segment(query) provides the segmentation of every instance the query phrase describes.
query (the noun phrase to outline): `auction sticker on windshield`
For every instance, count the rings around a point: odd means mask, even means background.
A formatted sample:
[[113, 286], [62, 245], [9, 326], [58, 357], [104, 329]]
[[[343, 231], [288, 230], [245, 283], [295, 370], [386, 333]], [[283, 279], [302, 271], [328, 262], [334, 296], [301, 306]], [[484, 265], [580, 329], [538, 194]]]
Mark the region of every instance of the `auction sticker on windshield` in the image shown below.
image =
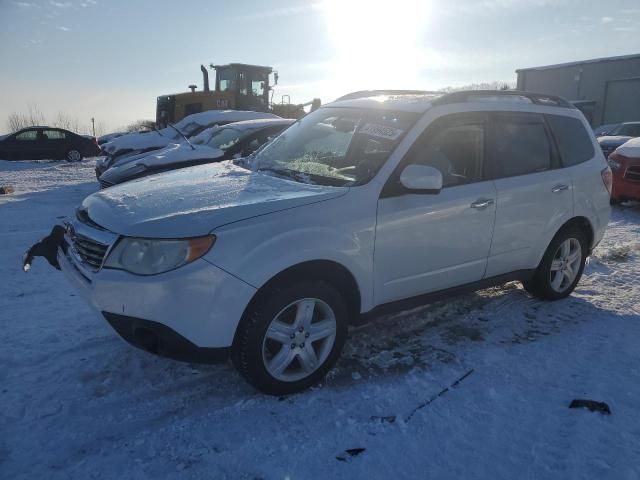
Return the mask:
[[403, 130], [392, 127], [379, 124], [374, 124], [368, 123], [363, 126], [359, 131], [359, 133], [381, 138], [392, 140], [396, 140], [403, 132]]

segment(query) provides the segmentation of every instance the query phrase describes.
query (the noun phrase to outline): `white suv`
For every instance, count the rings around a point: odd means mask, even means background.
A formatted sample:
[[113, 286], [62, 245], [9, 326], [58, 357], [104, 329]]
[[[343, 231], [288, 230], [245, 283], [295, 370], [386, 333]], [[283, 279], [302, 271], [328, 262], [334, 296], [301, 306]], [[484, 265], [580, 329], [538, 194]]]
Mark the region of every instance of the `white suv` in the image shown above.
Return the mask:
[[519, 279], [531, 294], [550, 301], [568, 296], [580, 279], [587, 256], [602, 237], [610, 215], [609, 196], [611, 173], [583, 115], [561, 98], [517, 92], [460, 92], [447, 95], [391, 95], [334, 102], [304, 117], [250, 159], [200, 166], [145, 178], [93, 194], [85, 199], [58, 250], [58, 261], [68, 277], [123, 338], [138, 347], [178, 359], [207, 362], [230, 356], [240, 373], [257, 388], [272, 395], [296, 392], [320, 381], [341, 354], [349, 323], [363, 314], [428, 300], [434, 296]]

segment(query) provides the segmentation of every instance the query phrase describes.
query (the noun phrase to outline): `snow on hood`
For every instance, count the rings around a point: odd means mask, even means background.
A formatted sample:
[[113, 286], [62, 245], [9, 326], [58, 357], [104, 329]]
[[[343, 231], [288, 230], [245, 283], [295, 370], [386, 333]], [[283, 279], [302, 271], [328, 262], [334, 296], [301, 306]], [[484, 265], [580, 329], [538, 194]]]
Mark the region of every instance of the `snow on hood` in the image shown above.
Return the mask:
[[276, 118], [256, 119], [233, 122], [220, 126], [214, 126], [206, 129], [190, 139], [193, 144], [207, 142], [211, 137], [214, 132], [222, 128], [228, 127], [243, 132], [249, 131], [265, 127], [281, 125], [286, 126], [295, 123], [295, 119], [285, 119], [277, 117]]
[[602, 136], [596, 139], [600, 145], [620, 145], [624, 143], [634, 137], [626, 136]]
[[144, 171], [150, 174], [155, 170], [164, 169], [168, 167], [181, 168], [182, 165], [187, 166], [191, 162], [198, 160], [213, 160], [223, 157], [225, 153], [221, 150], [207, 146], [195, 145], [193, 149], [187, 144], [172, 144], [160, 150], [140, 154], [125, 158], [121, 161], [117, 162], [100, 176], [100, 180], [106, 181], [113, 184], [119, 184], [131, 178], [136, 178], [140, 176], [140, 165], [144, 166]]
[[337, 187], [310, 185], [247, 170], [227, 161], [177, 170], [132, 181], [100, 191], [86, 198], [82, 204], [91, 219], [106, 229], [123, 235], [154, 238], [182, 238], [204, 235], [223, 225], [249, 218], [322, 201], [340, 196], [348, 191], [348, 187]]
[[636, 137], [629, 140], [627, 142], [620, 146], [615, 150], [615, 153], [624, 156], [628, 158], [640, 158], [640, 137]]
[[[161, 130], [141, 133], [132, 133], [112, 140], [103, 145], [103, 150], [112, 155], [124, 150], [137, 150], [151, 148], [161, 148], [177, 140], [181, 140], [181, 136], [171, 127], [167, 127]], [[218, 122], [222, 122], [226, 123], [244, 120], [270, 118], [281, 118], [273, 114], [261, 112], [229, 110], [211, 110], [190, 115], [177, 122], [175, 125], [184, 135], [189, 136], [200, 127], [212, 125]]]

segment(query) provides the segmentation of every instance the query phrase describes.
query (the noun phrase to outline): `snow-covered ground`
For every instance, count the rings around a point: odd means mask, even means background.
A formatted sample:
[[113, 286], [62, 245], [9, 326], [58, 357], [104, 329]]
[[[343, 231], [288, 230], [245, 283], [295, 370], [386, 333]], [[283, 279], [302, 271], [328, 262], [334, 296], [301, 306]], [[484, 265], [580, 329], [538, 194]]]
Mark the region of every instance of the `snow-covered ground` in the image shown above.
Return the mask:
[[[0, 199], [0, 479], [176, 478], [231, 479], [334, 478], [640, 479], [640, 207], [615, 208], [607, 235], [594, 254], [573, 297], [550, 304], [530, 298], [516, 282], [377, 320], [353, 330], [342, 360], [323, 386], [288, 398], [266, 397], [245, 384], [229, 365], [203, 366], [180, 363], [154, 356], [130, 347], [84, 304], [59, 273], [38, 258], [29, 274], [21, 272], [21, 254], [31, 243], [45, 235], [60, 216], [70, 214], [83, 197], [97, 189], [92, 163], [0, 162], [0, 185], [14, 185], [15, 193]], [[611, 415], [567, 408], [574, 397], [605, 401], [611, 408]], [[471, 370], [469, 375], [441, 395], [437, 395]], [[352, 448], [365, 448], [358, 456], [344, 452]]]

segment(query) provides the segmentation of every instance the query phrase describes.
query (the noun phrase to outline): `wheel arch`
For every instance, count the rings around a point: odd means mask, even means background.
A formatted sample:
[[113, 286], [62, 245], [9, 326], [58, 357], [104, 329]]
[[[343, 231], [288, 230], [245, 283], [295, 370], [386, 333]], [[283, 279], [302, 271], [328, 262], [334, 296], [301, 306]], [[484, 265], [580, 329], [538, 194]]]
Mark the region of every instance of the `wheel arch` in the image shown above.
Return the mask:
[[593, 226], [587, 217], [581, 216], [577, 216], [572, 218], [563, 224], [558, 230], [554, 236], [554, 238], [561, 232], [569, 228], [575, 227], [579, 228], [584, 231], [587, 235], [588, 239], [589, 253], [593, 247], [594, 235], [595, 235]]
[[343, 265], [332, 260], [313, 260], [302, 262], [291, 266], [281, 271], [272, 277], [261, 286], [257, 290], [253, 297], [247, 305], [245, 312], [249, 310], [257, 302], [271, 289], [280, 285], [304, 279], [323, 280], [327, 282], [338, 289], [339, 293], [342, 294], [346, 302], [350, 320], [354, 320], [359, 315], [361, 306], [362, 298], [359, 286], [354, 276], [350, 270]]

